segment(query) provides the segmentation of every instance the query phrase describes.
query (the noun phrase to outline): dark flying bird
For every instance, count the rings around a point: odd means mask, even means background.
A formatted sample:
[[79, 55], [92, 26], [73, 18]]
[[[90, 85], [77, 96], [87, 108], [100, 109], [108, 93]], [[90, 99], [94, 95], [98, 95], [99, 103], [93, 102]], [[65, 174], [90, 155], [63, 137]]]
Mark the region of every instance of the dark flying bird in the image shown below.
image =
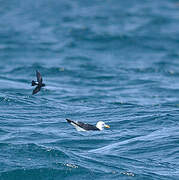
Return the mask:
[[105, 124], [103, 121], [101, 121], [97, 122], [96, 126], [89, 124], [77, 121], [73, 121], [69, 119], [66, 119], [68, 123], [69, 123], [75, 127], [77, 131], [91, 131], [89, 130], [96, 131], [100, 131], [104, 129], [104, 127], [106, 128], [110, 128], [110, 126]]
[[33, 91], [32, 93], [33, 95], [40, 91], [42, 86], [43, 88], [45, 85], [46, 84], [42, 83], [43, 79], [42, 81], [42, 77], [39, 71], [36, 70], [36, 73], [37, 81], [32, 80], [34, 81], [32, 81], [32, 86], [36, 86], [36, 87]]

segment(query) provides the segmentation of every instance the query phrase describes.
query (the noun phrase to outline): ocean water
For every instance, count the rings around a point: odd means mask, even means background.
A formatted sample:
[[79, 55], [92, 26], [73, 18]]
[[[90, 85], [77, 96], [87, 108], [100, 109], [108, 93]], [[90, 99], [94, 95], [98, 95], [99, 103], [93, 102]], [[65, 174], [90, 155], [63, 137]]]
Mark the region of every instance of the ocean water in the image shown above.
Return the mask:
[[[142, 1], [136, 0], [80, 0], [76, 1], [72, 0], [13, 0], [9, 1], [1, 1], [0, 12], [0, 154], [0, 180], [97, 180], [179, 180], [179, 30], [179, 0], [173, 0]], [[97, 132], [79, 132], [72, 126], [66, 122], [66, 118], [93, 124], [102, 120], [112, 128]], [[31, 81], [35, 79], [35, 70], [40, 70], [46, 85], [37, 95], [32, 95]]]

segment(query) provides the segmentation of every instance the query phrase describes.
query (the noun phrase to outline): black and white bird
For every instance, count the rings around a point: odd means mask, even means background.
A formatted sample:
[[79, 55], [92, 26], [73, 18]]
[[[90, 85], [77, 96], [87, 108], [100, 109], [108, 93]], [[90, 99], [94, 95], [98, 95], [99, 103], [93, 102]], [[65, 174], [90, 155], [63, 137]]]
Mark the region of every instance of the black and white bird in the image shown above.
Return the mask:
[[42, 83], [43, 79], [42, 81], [42, 77], [39, 71], [36, 70], [36, 73], [37, 81], [32, 80], [34, 81], [32, 81], [32, 86], [36, 86], [36, 87], [33, 91], [32, 93], [33, 95], [40, 91], [42, 86], [43, 88], [45, 85], [46, 84]]
[[66, 119], [68, 123], [69, 123], [75, 127], [77, 131], [91, 131], [89, 130], [94, 131], [100, 131], [104, 129], [104, 127], [106, 128], [110, 128], [110, 126], [105, 124], [103, 121], [101, 121], [97, 122], [96, 126], [94, 125], [89, 124], [77, 121], [73, 121], [69, 119]]

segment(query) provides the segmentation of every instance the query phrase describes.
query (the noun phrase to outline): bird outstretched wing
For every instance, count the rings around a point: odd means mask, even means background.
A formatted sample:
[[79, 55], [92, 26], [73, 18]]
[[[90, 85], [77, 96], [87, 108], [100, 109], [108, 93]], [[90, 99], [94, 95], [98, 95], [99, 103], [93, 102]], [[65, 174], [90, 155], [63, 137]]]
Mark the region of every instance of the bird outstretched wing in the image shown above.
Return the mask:
[[36, 87], [33, 91], [32, 93], [33, 95], [40, 91], [41, 87], [42, 86], [37, 85], [39, 86], [36, 86]]
[[42, 77], [39, 71], [36, 70], [36, 74], [37, 80], [39, 84], [42, 84]]

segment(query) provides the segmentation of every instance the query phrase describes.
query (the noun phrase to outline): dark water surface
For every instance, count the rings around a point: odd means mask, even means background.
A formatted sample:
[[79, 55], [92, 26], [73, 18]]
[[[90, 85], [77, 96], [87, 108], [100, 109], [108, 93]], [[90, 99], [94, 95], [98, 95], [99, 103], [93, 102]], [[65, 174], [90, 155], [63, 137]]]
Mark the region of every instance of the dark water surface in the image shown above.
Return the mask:
[[[76, 1], [70, 0], [63, 1], [59, 0], [9, 0], [1, 1], [0, 12], [0, 154], [0, 180], [56, 180], [69, 179], [78, 180], [82, 179], [117, 180], [179, 180], [179, 175], [179, 1], [175, 0], [140, 1], [136, 0], [80, 0]], [[97, 132], [78, 132], [64, 120], [68, 118], [94, 124], [101, 119], [112, 127], [108, 130]], [[35, 78], [35, 69], [40, 71], [47, 86], [39, 93], [32, 96], [31, 80]]]

